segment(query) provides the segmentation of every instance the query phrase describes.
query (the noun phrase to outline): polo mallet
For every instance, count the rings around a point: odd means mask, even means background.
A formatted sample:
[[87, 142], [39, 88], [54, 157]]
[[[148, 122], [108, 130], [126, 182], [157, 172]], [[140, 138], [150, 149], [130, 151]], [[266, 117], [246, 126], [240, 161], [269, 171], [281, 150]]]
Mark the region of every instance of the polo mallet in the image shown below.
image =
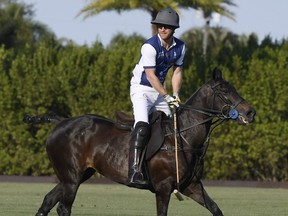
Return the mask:
[[177, 189], [174, 189], [173, 193], [174, 193], [176, 197], [179, 201], [183, 201], [184, 199], [180, 191], [179, 190], [179, 171], [178, 154], [178, 149], [177, 132], [177, 121], [176, 108], [174, 105], [173, 109], [174, 107], [173, 111], [174, 111], [173, 115], [174, 123], [174, 137], [175, 149], [175, 153], [176, 169], [176, 177], [177, 185]]

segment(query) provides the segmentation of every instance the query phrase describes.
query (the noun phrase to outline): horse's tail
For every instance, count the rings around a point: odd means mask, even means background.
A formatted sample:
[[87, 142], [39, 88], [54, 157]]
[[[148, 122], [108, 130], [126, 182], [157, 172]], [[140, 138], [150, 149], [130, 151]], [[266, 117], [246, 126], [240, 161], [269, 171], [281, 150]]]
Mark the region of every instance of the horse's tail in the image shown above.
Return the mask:
[[31, 116], [27, 114], [23, 117], [23, 122], [27, 124], [39, 124], [50, 123], [54, 123], [58, 124], [60, 122], [65, 119], [65, 118], [57, 116], [58, 115], [51, 114], [53, 115], [37, 116]]

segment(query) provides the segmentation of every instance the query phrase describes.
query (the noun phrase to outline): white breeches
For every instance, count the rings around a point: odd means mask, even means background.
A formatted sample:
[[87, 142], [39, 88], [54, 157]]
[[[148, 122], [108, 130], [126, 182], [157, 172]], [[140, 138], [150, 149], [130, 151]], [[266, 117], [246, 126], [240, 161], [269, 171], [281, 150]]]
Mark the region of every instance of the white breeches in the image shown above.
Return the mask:
[[164, 100], [163, 96], [160, 95], [154, 88], [138, 84], [134, 84], [130, 86], [130, 95], [133, 106], [133, 113], [135, 120], [135, 122], [134, 127], [137, 122], [141, 121], [149, 123], [149, 114], [155, 111], [162, 111], [168, 116], [172, 115], [170, 109], [168, 105]]

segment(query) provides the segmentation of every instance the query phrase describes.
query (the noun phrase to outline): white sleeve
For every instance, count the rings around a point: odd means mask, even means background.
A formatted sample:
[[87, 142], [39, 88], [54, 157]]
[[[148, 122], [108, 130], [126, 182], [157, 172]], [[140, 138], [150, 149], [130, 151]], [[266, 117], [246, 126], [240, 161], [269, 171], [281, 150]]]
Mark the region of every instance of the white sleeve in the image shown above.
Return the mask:
[[144, 68], [155, 67], [156, 65], [156, 51], [154, 47], [152, 45], [148, 44], [143, 44], [142, 48], [141, 49], [141, 63]]

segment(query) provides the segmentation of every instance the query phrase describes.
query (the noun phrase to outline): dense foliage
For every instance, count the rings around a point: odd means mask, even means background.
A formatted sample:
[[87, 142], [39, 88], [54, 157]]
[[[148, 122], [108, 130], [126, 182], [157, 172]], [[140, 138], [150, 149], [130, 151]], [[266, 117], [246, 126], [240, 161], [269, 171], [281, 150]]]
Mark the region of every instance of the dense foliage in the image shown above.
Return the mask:
[[[48, 37], [40, 37], [18, 41], [17, 37], [8, 40], [8, 33], [1, 28], [0, 35], [0, 113], [1, 117], [0, 128], [0, 174], [15, 175], [48, 175], [53, 174], [49, 161], [45, 152], [45, 140], [54, 125], [25, 125], [22, 121], [24, 114], [42, 115], [52, 112], [62, 116], [75, 116], [90, 113], [98, 114], [113, 118], [115, 111], [121, 110], [131, 114], [131, 103], [129, 97], [129, 83], [132, 70], [139, 57], [139, 50], [144, 38], [138, 35], [124, 36], [120, 34], [116, 36], [106, 48], [98, 41], [92, 47], [78, 45], [72, 42], [64, 44], [43, 28], [42, 34]], [[181, 96], [183, 101], [187, 98], [208, 79], [212, 68], [218, 66], [223, 70], [225, 79], [229, 81], [238, 89], [239, 93], [253, 105], [257, 111], [256, 123], [245, 127], [240, 126], [235, 122], [228, 122], [214, 130], [206, 157], [205, 172], [205, 179], [232, 179], [253, 180], [288, 181], [288, 170], [287, 111], [288, 99], [286, 95], [288, 88], [286, 83], [288, 79], [287, 69], [288, 51], [288, 44], [287, 40], [273, 41], [268, 37], [259, 43], [256, 35], [244, 36], [239, 36], [221, 28], [215, 28], [210, 35], [206, 56], [202, 55], [201, 29], [194, 29], [182, 35], [182, 39], [186, 41], [187, 47], [184, 80]], [[0, 23], [5, 23], [12, 19], [6, 19], [7, 12], [0, 7]], [[32, 21], [22, 16], [23, 23]], [[25, 29], [31, 29], [31, 25], [26, 25]]]

